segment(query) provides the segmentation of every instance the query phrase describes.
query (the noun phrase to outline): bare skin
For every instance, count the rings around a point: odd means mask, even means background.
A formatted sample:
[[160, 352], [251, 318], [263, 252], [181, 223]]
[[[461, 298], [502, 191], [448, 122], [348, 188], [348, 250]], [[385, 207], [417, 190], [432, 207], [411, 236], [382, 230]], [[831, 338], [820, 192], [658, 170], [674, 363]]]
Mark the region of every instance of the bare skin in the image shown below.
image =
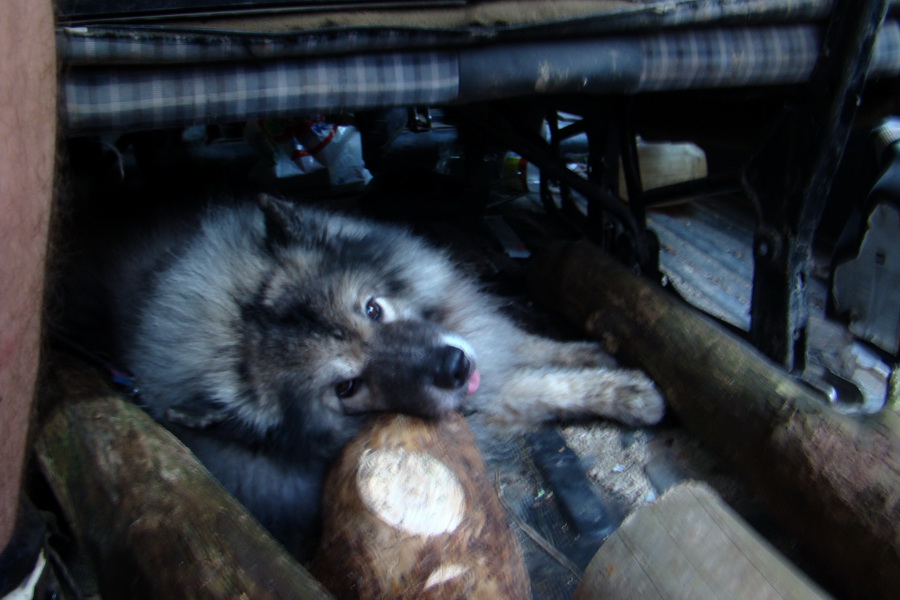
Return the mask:
[[14, 526], [27, 447], [28, 427], [31, 416], [40, 349], [41, 313], [55, 158], [57, 77], [52, 5], [49, 0], [4, 0], [0, 5], [0, 551], [9, 542]]

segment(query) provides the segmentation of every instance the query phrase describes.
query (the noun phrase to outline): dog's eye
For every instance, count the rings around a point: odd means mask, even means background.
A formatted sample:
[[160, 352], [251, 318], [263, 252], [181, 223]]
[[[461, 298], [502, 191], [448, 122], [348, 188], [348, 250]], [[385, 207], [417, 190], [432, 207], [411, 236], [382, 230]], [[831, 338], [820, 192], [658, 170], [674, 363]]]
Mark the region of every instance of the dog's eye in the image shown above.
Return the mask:
[[355, 379], [350, 379], [338, 383], [335, 387], [335, 392], [338, 398], [348, 398], [354, 395], [359, 390], [359, 382]]
[[365, 314], [370, 320], [377, 321], [381, 321], [383, 314], [383, 310], [381, 306], [374, 298], [370, 298], [367, 302], [364, 309], [365, 310]]

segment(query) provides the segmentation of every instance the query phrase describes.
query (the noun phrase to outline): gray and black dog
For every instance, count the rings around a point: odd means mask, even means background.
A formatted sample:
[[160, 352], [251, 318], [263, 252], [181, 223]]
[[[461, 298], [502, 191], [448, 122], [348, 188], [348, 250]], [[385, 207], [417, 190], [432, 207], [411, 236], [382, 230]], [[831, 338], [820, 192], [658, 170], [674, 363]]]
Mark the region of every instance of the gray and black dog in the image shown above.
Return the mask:
[[472, 411], [490, 427], [521, 429], [548, 420], [600, 416], [638, 426], [656, 423], [663, 415], [663, 402], [650, 380], [639, 372], [610, 368], [610, 361], [594, 344], [556, 342], [524, 332], [499, 310], [498, 303], [452, 263], [447, 255], [401, 228], [338, 215], [267, 197], [206, 207], [193, 222], [158, 223], [107, 253], [95, 287], [79, 290], [75, 307], [94, 303], [94, 316], [80, 323], [78, 336], [91, 350], [109, 355], [135, 377], [144, 409], [175, 433], [264, 526], [300, 557], [308, 557], [318, 520], [321, 487], [327, 468], [373, 412], [393, 411], [434, 418], [458, 409]]

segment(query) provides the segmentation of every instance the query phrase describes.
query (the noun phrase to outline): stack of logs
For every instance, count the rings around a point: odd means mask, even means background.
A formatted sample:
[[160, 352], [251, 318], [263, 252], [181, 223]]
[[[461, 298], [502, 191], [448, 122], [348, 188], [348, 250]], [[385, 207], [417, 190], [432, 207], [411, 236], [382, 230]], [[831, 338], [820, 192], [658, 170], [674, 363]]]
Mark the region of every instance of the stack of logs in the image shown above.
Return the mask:
[[[290, 558], [216, 483], [177, 440], [112, 391], [86, 367], [61, 358], [52, 369], [36, 443], [38, 462], [76, 536], [95, 562], [105, 597], [154, 598], [343, 598], [529, 598], [528, 583], [521, 556], [463, 418], [433, 424], [394, 415], [376, 420], [348, 449], [328, 479], [325, 532], [320, 553], [311, 566], [316, 578]], [[895, 413], [855, 420], [835, 414], [807, 389], [740, 340], [584, 243], [554, 247], [535, 262], [535, 290], [540, 298], [572, 319], [625, 361], [642, 367], [657, 381], [675, 416], [708, 445], [739, 467], [770, 502], [773, 514], [827, 567], [847, 597], [890, 598], [900, 589], [900, 435]]]
[[854, 418], [839, 415], [816, 394], [743, 341], [651, 283], [641, 279], [587, 241], [547, 247], [532, 267], [534, 295], [584, 329], [624, 362], [640, 366], [657, 382], [672, 412], [684, 426], [717, 453], [731, 461], [761, 494], [775, 517], [830, 574], [844, 596], [855, 598], [894, 598], [900, 588], [900, 418], [889, 410], [873, 416]]

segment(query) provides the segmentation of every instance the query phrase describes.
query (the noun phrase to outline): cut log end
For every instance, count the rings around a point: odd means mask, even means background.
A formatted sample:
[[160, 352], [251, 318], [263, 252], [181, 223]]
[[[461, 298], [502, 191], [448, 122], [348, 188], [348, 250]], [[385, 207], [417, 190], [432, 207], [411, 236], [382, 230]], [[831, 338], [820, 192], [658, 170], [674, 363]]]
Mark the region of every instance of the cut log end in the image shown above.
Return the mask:
[[465, 497], [462, 485], [450, 469], [429, 454], [411, 452], [402, 448], [387, 448], [366, 451], [360, 459], [356, 482], [357, 490], [364, 505], [383, 521], [395, 528], [412, 535], [423, 535], [427, 536], [453, 532], [461, 523], [465, 510]]

